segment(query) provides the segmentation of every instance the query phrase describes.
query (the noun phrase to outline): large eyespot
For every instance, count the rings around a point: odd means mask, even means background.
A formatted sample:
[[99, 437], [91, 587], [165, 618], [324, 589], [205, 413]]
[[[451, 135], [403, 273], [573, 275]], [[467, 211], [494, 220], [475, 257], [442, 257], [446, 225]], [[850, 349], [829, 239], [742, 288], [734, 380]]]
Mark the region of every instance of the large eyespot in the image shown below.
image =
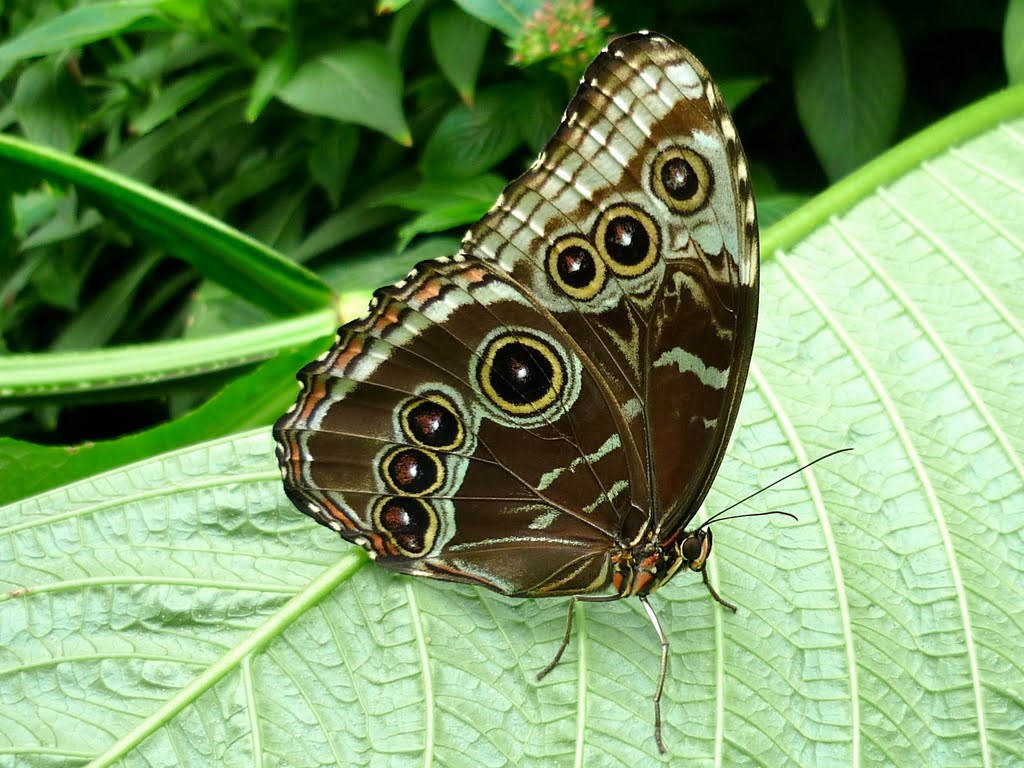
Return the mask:
[[385, 497], [377, 502], [373, 511], [373, 524], [375, 529], [385, 535], [404, 556], [411, 557], [419, 557], [430, 551], [434, 543], [438, 528], [438, 518], [432, 508], [422, 499], [406, 497]]
[[695, 212], [708, 202], [714, 181], [710, 166], [702, 156], [687, 148], [670, 148], [659, 154], [653, 163], [652, 170], [651, 186], [656, 195], [671, 208], [677, 212], [687, 214]]
[[401, 408], [400, 421], [402, 432], [409, 440], [418, 445], [437, 450], [452, 451], [461, 447], [465, 440], [465, 432], [463, 424], [450, 400], [438, 392], [428, 392], [410, 400]]
[[539, 413], [556, 401], [564, 388], [566, 371], [565, 364], [550, 342], [538, 336], [522, 331], [507, 331], [495, 336], [484, 347], [476, 373], [479, 386], [487, 399], [505, 413], [515, 416], [528, 416]]
[[656, 264], [660, 250], [660, 235], [657, 226], [648, 214], [630, 205], [618, 204], [604, 212], [598, 222], [593, 239], [601, 256], [616, 275], [632, 277], [648, 272]]
[[586, 301], [594, 297], [605, 284], [606, 270], [604, 260], [599, 257], [593, 245], [586, 239], [577, 235], [569, 235], [559, 239], [549, 249], [546, 262], [548, 276], [560, 291], [577, 300]]
[[384, 480], [388, 486], [397, 492], [414, 496], [419, 496], [435, 492], [444, 483], [445, 475], [444, 466], [438, 457], [431, 452], [415, 448], [409, 448], [403, 446], [390, 451], [381, 462], [381, 472]]

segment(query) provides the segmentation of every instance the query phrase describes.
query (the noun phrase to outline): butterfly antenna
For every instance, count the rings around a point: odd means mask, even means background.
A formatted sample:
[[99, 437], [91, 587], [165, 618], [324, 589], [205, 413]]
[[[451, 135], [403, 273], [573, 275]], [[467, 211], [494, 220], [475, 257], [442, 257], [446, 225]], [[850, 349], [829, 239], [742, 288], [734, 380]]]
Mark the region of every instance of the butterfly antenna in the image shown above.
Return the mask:
[[798, 519], [794, 514], [778, 510], [729, 516], [723, 517], [729, 511], [745, 503], [756, 496], [780, 483], [805, 470], [819, 462], [841, 453], [852, 451], [854, 448], [841, 448], [830, 452], [817, 458], [781, 477], [713, 515], [701, 524], [696, 530], [704, 528], [714, 522], [720, 522], [724, 520], [779, 514]]

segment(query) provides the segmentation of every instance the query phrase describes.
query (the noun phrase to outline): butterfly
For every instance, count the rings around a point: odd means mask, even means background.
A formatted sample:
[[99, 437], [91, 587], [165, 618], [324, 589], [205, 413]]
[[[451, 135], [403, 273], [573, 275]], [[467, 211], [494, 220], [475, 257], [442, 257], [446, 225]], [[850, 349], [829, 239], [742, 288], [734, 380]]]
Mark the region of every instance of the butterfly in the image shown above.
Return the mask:
[[759, 247], [757, 217], [745, 155], [721, 93], [699, 61], [683, 47], [658, 33], [639, 32], [614, 39], [587, 68], [556, 132], [527, 171], [509, 184], [489, 212], [467, 232], [456, 255], [420, 263], [401, 282], [376, 290], [366, 316], [343, 325], [332, 348], [298, 373], [302, 393], [273, 429], [286, 493], [300, 510], [362, 548], [381, 566], [407, 574], [481, 586], [510, 597], [571, 597], [563, 642], [542, 676], [556, 664], [569, 643], [575, 602], [639, 597], [661, 640], [662, 655], [655, 699], [655, 739], [662, 753], [660, 701], [666, 675], [669, 644], [647, 597], [681, 570], [700, 572], [713, 597], [726, 605], [709, 583], [705, 566], [713, 544], [707, 523], [687, 531], [716, 475], [737, 417], [754, 341], [758, 301]]

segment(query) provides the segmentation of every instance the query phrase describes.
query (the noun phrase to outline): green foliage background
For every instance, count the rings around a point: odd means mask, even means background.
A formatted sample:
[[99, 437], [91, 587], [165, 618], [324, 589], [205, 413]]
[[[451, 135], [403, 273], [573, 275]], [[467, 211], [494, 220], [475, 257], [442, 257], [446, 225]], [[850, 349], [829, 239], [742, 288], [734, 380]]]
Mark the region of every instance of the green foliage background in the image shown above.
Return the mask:
[[[903, 2], [761, 2], [611, 3], [561, 26], [571, 38], [555, 57], [531, 47], [529, 20], [541, 2], [350, 2], [131, 0], [124, 2], [11, 2], [4, 5], [0, 127], [39, 146], [77, 155], [195, 207], [322, 276], [337, 291], [363, 291], [397, 278], [417, 259], [451, 251], [454, 236], [489, 206], [506, 181], [522, 170], [552, 131], [584, 64], [608, 36], [595, 22], [604, 15], [613, 30], [657, 29], [689, 45], [713, 71], [734, 110], [752, 164], [764, 227], [910, 133], [1004, 85], [1021, 74], [1019, 4], [980, 3], [966, 15], [957, 2], [929, 4], [927, 12]], [[131, 205], [132, 195], [87, 188], [32, 170], [4, 175], [0, 244], [0, 344], [8, 353], [64, 352], [229, 333], [279, 315], [323, 305], [326, 294], [300, 276], [248, 279], [254, 246], [227, 262], [175, 232], [175, 213], [153, 223]], [[109, 438], [182, 417], [217, 392], [226, 379], [202, 364], [160, 387], [131, 387], [113, 396], [11, 399], [0, 410], [0, 426], [7, 435], [58, 446]], [[307, 285], [288, 300], [263, 295], [267, 285], [286, 279]], [[248, 366], [274, 351], [265, 349], [219, 365]]]
[[735, 447], [709, 502], [720, 507], [825, 450], [851, 444], [857, 452], [764, 503], [800, 513], [802, 526], [748, 525], [715, 547], [725, 594], [742, 605], [738, 619], [722, 619], [690, 585], [658, 592], [674, 647], [666, 710], [669, 751], [701, 764], [1024, 764], [1019, 736], [1024, 680], [1018, 649], [1024, 600], [1022, 417], [1024, 138], [1022, 89], [1000, 90], [1024, 82], [1024, 0], [988, 3], [815, 0], [559, 4], [574, 20], [531, 32], [536, 0], [332, 2], [197, 0], [62, 2], [5, 2], [0, 23], [0, 481], [0, 714], [0, 765], [161, 764], [630, 764], [653, 759], [647, 700], [656, 668], [655, 644], [635, 607], [584, 611], [567, 664], [538, 687], [532, 677], [557, 642], [563, 606], [405, 580], [379, 572], [292, 509], [280, 494], [266, 428], [295, 396], [294, 371], [325, 348], [338, 323], [363, 311], [370, 289], [399, 278], [417, 261], [453, 252], [461, 233], [528, 164], [555, 126], [584, 64], [614, 31], [654, 28], [692, 48], [714, 74], [731, 106], [755, 175], [766, 261], [758, 346]]

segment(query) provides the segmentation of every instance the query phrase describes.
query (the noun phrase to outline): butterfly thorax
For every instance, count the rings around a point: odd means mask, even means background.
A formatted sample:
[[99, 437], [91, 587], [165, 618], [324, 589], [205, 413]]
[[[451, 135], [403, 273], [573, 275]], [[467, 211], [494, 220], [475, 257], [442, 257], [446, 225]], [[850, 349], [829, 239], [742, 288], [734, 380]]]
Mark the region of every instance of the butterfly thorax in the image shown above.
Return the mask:
[[610, 556], [613, 568], [613, 587], [620, 596], [644, 596], [650, 594], [672, 578], [679, 569], [684, 566], [695, 572], [703, 571], [712, 546], [711, 530], [699, 529], [689, 534], [684, 532], [671, 535], [667, 540], [658, 541], [653, 534], [633, 545], [625, 545], [613, 550]]

